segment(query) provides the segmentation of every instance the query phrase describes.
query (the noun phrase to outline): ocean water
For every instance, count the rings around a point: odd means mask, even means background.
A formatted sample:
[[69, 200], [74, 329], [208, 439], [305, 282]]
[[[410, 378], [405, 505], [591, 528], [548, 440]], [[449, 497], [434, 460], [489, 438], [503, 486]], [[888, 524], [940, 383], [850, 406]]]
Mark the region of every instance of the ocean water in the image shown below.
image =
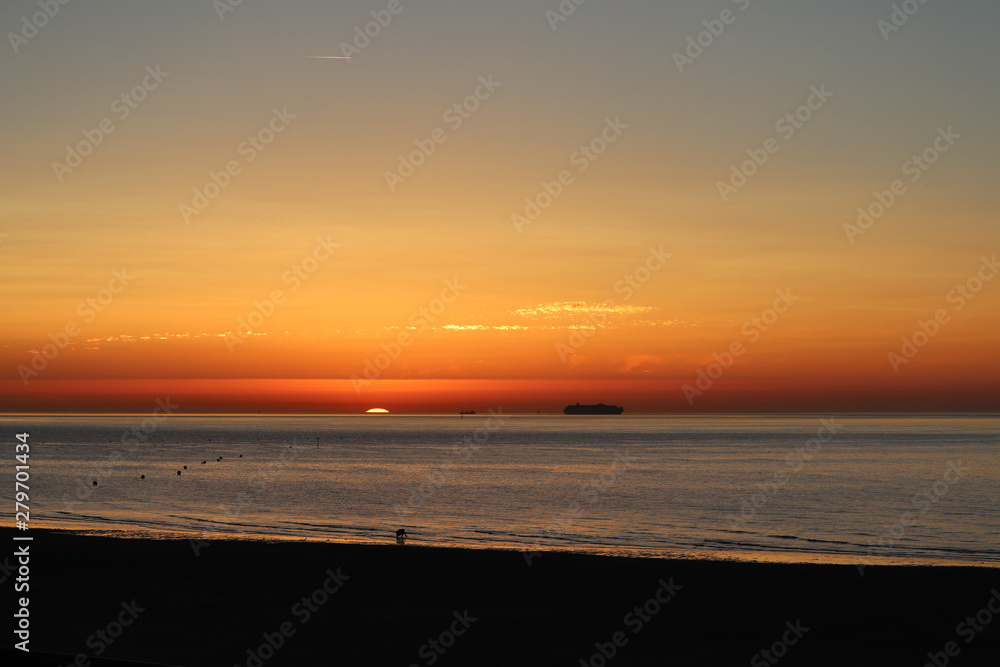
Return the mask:
[[407, 529], [407, 546], [428, 545], [520, 549], [528, 555], [555, 550], [661, 557], [732, 558], [805, 562], [969, 564], [1000, 566], [1000, 416], [551, 416], [480, 414], [467, 416], [344, 415], [334, 416], [223, 415], [173, 416], [158, 421], [143, 415], [95, 416], [10, 415], [0, 417], [0, 426], [12, 453], [16, 433], [29, 433], [31, 526], [134, 535], [224, 536], [392, 544], [397, 527]]

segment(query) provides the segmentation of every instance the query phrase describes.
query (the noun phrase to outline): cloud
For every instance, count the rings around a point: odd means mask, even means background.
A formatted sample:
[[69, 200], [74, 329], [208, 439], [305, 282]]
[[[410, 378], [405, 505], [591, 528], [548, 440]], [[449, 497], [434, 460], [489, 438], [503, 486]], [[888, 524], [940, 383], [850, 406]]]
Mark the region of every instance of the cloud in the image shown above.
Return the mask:
[[653, 312], [660, 309], [653, 307], [619, 305], [613, 306], [606, 303], [597, 304], [579, 301], [571, 302], [555, 302], [520, 308], [508, 311], [509, 314], [530, 318], [551, 318], [567, 316], [585, 316], [589, 314], [601, 314], [605, 315], [614, 314], [632, 315]]
[[637, 370], [648, 372], [665, 361], [663, 357], [651, 355], [630, 355], [625, 358], [622, 364], [619, 368], [620, 372], [627, 373]]

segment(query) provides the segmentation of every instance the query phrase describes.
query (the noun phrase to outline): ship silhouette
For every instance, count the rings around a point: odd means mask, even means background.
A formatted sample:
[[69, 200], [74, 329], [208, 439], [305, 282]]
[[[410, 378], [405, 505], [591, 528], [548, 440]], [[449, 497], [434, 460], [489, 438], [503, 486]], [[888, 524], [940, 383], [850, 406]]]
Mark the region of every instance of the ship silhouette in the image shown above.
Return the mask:
[[563, 413], [569, 415], [619, 415], [623, 413], [624, 408], [619, 406], [613, 406], [600, 403], [593, 405], [583, 405], [577, 403], [574, 405], [569, 405], [564, 408]]

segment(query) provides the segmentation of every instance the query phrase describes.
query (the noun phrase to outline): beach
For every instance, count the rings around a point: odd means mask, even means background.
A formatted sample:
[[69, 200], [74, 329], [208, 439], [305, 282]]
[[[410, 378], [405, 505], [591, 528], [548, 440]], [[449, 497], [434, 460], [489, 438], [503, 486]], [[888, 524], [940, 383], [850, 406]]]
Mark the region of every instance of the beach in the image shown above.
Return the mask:
[[[861, 575], [855, 566], [609, 557], [567, 553], [421, 547], [415, 538], [400, 546], [388, 535], [384, 546], [295, 541], [262, 542], [230, 540], [128, 539], [32, 529], [30, 547], [30, 656], [4, 648], [3, 664], [78, 665], [121, 664], [92, 660], [96, 658], [183, 666], [372, 665], [773, 665], [927, 665], [995, 665], [1000, 645], [1000, 568], [871, 566]], [[11, 541], [15, 531], [3, 530], [8, 545]]]

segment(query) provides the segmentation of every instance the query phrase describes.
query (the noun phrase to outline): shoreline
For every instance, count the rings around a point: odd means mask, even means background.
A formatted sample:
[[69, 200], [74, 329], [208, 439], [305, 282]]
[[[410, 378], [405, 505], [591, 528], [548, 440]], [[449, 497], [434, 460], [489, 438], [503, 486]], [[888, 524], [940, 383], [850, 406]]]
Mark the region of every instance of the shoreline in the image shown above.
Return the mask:
[[[413, 548], [428, 548], [525, 553], [561, 553], [594, 556], [660, 560], [756, 563], [799, 565], [842, 565], [870, 567], [943, 567], [1000, 568], [1000, 561], [892, 556], [860, 556], [848, 553], [785, 551], [744, 548], [663, 549], [654, 547], [622, 546], [547, 546], [533, 549], [512, 543], [422, 543], [419, 538], [410, 538], [406, 544]], [[270, 543], [313, 543], [339, 545], [384, 546], [392, 544], [389, 537], [381, 540], [373, 538], [367, 539], [338, 538], [241, 532], [213, 533], [144, 527], [110, 528], [94, 524], [86, 527], [74, 526], [61, 526], [48, 520], [34, 520], [35, 529], [84, 536], [148, 540], [173, 540], [192, 539]]]
[[[68, 664], [79, 655], [118, 659], [166, 665], [262, 667], [327, 664], [414, 665], [600, 665], [689, 664], [747, 664], [773, 648], [787, 653], [781, 665], [922, 665], [951, 641], [961, 650], [949, 665], [978, 665], [1000, 652], [1000, 613], [967, 643], [957, 626], [995, 600], [1000, 610], [1000, 572], [993, 568], [935, 566], [872, 566], [861, 577], [854, 566], [600, 556], [552, 551], [540, 553], [529, 565], [518, 551], [292, 541], [149, 539], [81, 535], [31, 528], [31, 585], [32, 651], [57, 654], [56, 662], [17, 662], [12, 664]], [[141, 610], [127, 628], [113, 626], [130, 607]], [[113, 643], [92, 638], [101, 629], [119, 632]], [[3, 528], [9, 546], [16, 531]]]

